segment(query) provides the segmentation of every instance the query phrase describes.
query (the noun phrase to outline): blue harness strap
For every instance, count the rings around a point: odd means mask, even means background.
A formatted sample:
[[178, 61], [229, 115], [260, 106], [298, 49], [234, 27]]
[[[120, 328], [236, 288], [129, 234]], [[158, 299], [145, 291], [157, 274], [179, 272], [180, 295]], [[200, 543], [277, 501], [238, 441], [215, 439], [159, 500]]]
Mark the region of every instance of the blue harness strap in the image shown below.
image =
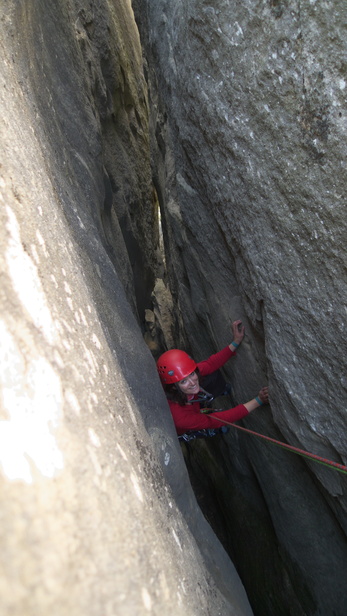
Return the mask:
[[215, 436], [219, 434], [226, 434], [230, 429], [226, 426], [222, 426], [221, 428], [207, 429], [203, 429], [201, 430], [188, 432], [178, 436], [179, 441], [188, 442], [197, 439], [202, 438], [206, 438]]

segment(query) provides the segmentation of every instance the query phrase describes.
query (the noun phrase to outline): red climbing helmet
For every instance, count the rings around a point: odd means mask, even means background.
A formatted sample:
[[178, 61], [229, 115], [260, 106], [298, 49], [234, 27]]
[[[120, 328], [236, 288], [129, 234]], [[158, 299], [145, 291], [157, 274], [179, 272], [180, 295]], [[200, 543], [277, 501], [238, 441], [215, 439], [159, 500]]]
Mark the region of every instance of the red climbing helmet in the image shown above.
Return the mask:
[[157, 361], [157, 368], [162, 384], [165, 385], [175, 383], [185, 378], [195, 371], [197, 366], [196, 362], [185, 352], [177, 349], [172, 349], [162, 354]]

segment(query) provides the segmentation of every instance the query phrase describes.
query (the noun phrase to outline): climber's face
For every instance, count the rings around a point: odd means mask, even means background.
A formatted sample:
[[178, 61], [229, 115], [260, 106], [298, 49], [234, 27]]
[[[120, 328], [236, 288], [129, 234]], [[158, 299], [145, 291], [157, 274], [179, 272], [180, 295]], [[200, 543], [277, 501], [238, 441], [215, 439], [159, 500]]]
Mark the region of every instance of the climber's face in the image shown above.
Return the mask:
[[183, 393], [187, 395], [193, 395], [198, 393], [199, 391], [199, 381], [198, 376], [196, 372], [192, 372], [189, 376], [185, 378], [178, 382], [178, 386]]

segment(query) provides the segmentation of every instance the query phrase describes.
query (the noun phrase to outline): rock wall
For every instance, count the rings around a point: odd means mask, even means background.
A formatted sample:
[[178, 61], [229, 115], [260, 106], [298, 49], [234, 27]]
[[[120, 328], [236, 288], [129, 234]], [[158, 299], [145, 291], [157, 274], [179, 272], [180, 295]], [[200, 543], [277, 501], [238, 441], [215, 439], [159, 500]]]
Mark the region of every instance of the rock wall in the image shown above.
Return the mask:
[[1, 80], [0, 97], [2, 153], [0, 175], [1, 223], [1, 346], [0, 350], [1, 406], [0, 439], [1, 523], [1, 614], [17, 616], [70, 615], [216, 614], [249, 615], [253, 613], [232, 563], [201, 514], [193, 494], [166, 402], [141, 327], [157, 274], [158, 214], [150, 167], [147, 90], [138, 35], [130, 3], [125, 0], [95, 2], [31, 0], [27, 2], [1, 3]]
[[[233, 385], [235, 402], [249, 400], [266, 381], [271, 391], [271, 408], [261, 410], [246, 421], [247, 426], [346, 465], [346, 248], [346, 56], [345, 37], [347, 18], [345, 2], [249, 2], [185, 0], [164, 1], [135, 0], [133, 4], [148, 65], [154, 175], [161, 208], [168, 277], [174, 303], [184, 323], [180, 342], [199, 360], [230, 341], [230, 321], [242, 317], [248, 333], [236, 360], [225, 373]], [[232, 433], [222, 443], [195, 443], [186, 452], [193, 480], [204, 497], [219, 504], [215, 525], [236, 561], [256, 614], [340, 615], [346, 612], [345, 572], [347, 568], [346, 478], [341, 474]]]

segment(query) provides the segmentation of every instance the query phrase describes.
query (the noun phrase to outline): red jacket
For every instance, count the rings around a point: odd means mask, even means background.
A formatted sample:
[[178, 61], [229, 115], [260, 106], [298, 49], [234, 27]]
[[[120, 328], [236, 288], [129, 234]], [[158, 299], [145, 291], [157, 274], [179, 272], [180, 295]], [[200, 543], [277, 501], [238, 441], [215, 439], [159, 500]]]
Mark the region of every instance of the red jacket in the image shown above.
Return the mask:
[[[213, 418], [218, 417], [228, 422], [234, 422], [248, 415], [248, 409], [242, 404], [230, 409], [208, 415], [200, 413], [200, 403], [194, 401], [189, 404], [181, 405], [168, 399], [170, 408], [178, 435], [183, 434], [188, 431], [194, 431], [211, 428], [219, 428], [224, 424]], [[201, 376], [207, 376], [223, 366], [232, 356], [237, 354], [227, 346], [216, 354], [212, 355], [207, 359], [197, 364], [200, 372]]]

